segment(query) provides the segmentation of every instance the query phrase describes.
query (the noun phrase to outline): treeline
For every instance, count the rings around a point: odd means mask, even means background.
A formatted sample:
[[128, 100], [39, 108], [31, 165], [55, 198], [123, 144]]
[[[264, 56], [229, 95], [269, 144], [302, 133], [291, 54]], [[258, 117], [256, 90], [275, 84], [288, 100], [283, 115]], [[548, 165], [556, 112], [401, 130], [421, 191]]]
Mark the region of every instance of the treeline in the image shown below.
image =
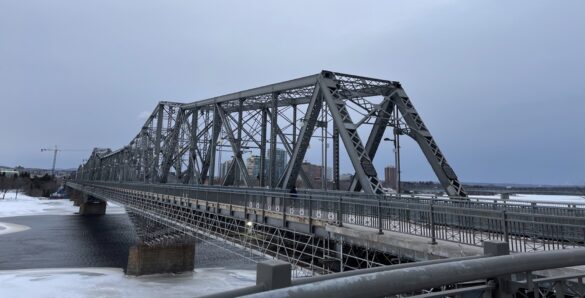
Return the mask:
[[57, 178], [47, 174], [39, 177], [31, 177], [29, 173], [24, 172], [20, 174], [12, 174], [0, 173], [0, 189], [1, 199], [5, 199], [6, 193], [9, 191], [15, 191], [17, 196], [19, 192], [24, 192], [26, 195], [36, 197], [47, 197], [58, 189], [60, 182]]

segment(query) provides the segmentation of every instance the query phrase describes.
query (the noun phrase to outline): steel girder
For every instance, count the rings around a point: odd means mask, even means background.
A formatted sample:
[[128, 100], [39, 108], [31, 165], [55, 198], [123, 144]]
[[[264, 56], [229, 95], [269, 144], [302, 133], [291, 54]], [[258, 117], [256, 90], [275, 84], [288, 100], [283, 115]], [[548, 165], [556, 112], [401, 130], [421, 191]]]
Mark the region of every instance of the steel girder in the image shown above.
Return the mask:
[[[398, 82], [370, 78], [326, 71], [315, 75], [186, 104], [171, 102], [160, 102], [137, 135], [128, 146], [113, 152], [95, 151], [82, 168], [82, 179], [97, 180], [139, 181], [156, 183], [175, 182], [194, 184], [215, 184], [225, 146], [234, 155], [223, 183], [228, 185], [244, 183], [247, 187], [268, 185], [272, 187], [290, 189], [295, 186], [299, 178], [305, 187], [312, 187], [313, 181], [303, 171], [302, 167], [312, 140], [320, 138], [314, 134], [317, 126], [323, 128], [326, 143], [330, 137], [333, 142], [333, 188], [340, 188], [340, 167], [339, 162], [340, 150], [345, 150], [355, 173], [349, 189], [374, 194], [384, 191], [379, 181], [373, 160], [387, 127], [411, 136], [417, 143], [449, 196], [466, 196], [464, 189], [410, 100]], [[260, 165], [244, 163], [244, 154], [255, 153]], [[277, 150], [283, 150], [288, 159], [283, 168], [277, 159]], [[365, 125], [372, 125], [368, 135], [359, 135]], [[327, 158], [328, 145], [323, 144], [325, 165]]]

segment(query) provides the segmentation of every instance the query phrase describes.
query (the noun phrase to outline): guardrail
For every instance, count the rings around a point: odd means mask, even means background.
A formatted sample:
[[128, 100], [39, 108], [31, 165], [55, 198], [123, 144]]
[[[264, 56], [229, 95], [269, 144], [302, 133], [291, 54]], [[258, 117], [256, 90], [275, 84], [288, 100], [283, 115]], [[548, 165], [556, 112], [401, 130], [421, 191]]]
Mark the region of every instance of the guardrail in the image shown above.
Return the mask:
[[402, 297], [407, 296], [420, 298], [465, 296], [488, 297], [513, 297], [517, 294], [527, 297], [548, 297], [583, 296], [583, 273], [538, 278], [535, 271], [562, 268], [570, 266], [585, 265], [585, 249], [542, 252], [509, 255], [508, 244], [501, 242], [485, 241], [484, 256], [429, 261], [373, 268], [300, 279], [291, 280], [289, 270], [290, 265], [284, 262], [272, 261], [258, 265], [256, 285], [206, 296], [207, 298], [248, 297], [300, 297], [305, 298], [316, 297], [384, 297], [398, 295]]
[[518, 252], [564, 249], [585, 246], [585, 204], [554, 202], [531, 202], [511, 200], [496, 200], [481, 198], [451, 199], [427, 196], [387, 195], [372, 196], [348, 192], [329, 192], [307, 191], [293, 194], [282, 191], [252, 188], [218, 187], [171, 184], [119, 183], [114, 182], [80, 181], [79, 183], [99, 187], [117, 187], [209, 201], [258, 209], [281, 212], [283, 216], [283, 223], [289, 215], [329, 221], [340, 225], [351, 224], [377, 229], [380, 233], [390, 231], [428, 237], [433, 243], [438, 239], [471, 245], [480, 246], [487, 240], [497, 240], [509, 243], [511, 251]]

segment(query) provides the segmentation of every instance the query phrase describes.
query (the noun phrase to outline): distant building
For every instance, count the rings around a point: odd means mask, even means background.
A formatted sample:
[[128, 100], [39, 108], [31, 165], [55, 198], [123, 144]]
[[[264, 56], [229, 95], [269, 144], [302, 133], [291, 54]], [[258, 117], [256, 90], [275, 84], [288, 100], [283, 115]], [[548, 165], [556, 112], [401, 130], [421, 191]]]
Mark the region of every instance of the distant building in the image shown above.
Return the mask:
[[260, 160], [261, 160], [260, 156], [256, 155], [252, 155], [247, 159], [246, 164], [246, 166], [248, 173], [249, 176], [255, 179], [259, 177], [260, 173]]
[[397, 189], [397, 182], [396, 180], [397, 176], [396, 167], [392, 166], [388, 166], [384, 168], [384, 186], [391, 188], [395, 190]]
[[220, 174], [220, 178], [225, 179], [225, 176], [226, 178], [230, 166], [232, 162], [232, 160], [230, 160], [223, 162], [221, 165]]
[[276, 149], [275, 156], [275, 173], [276, 179], [279, 179], [284, 173], [286, 162], [286, 151], [282, 149]]
[[3, 175], [8, 177], [16, 175], [18, 176], [19, 175], [19, 171], [17, 171], [11, 168], [0, 168], [0, 175]]
[[353, 178], [353, 174], [345, 173], [340, 175], [340, 181], [349, 181]]
[[321, 183], [323, 172], [323, 167], [318, 165], [315, 165], [305, 161], [306, 162], [303, 162], [301, 166], [307, 177], [312, 184], [316, 187], [316, 183]]

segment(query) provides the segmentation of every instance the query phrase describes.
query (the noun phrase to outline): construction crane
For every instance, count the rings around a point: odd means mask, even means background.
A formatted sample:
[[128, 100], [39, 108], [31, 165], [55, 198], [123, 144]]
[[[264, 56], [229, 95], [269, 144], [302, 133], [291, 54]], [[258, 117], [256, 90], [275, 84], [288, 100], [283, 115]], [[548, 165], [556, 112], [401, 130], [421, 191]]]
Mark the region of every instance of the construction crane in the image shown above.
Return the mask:
[[54, 148], [50, 149], [46, 148], [41, 148], [41, 152], [52, 151], [53, 153], [52, 170], [51, 172], [52, 176], [55, 176], [55, 169], [57, 156], [58, 152], [67, 151], [87, 151], [85, 150], [81, 150], [63, 149], [59, 149], [55, 144]]

